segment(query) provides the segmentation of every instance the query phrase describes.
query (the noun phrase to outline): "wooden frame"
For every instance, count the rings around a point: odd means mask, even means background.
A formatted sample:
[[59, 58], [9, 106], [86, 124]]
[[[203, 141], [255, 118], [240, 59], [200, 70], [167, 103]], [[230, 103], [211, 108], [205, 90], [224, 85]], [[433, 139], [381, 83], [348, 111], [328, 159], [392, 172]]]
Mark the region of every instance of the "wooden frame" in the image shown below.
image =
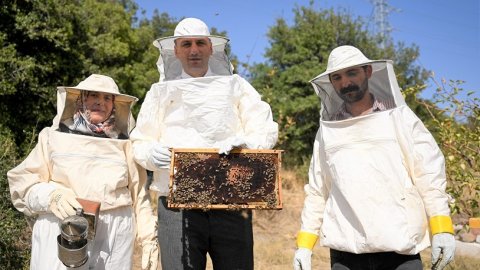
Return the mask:
[[170, 173], [169, 194], [167, 200], [168, 208], [193, 209], [282, 209], [281, 184], [280, 172], [281, 168], [281, 156], [282, 150], [263, 150], [235, 149], [231, 151], [229, 155], [219, 155], [217, 149], [183, 149], [177, 148], [172, 150], [172, 156]]

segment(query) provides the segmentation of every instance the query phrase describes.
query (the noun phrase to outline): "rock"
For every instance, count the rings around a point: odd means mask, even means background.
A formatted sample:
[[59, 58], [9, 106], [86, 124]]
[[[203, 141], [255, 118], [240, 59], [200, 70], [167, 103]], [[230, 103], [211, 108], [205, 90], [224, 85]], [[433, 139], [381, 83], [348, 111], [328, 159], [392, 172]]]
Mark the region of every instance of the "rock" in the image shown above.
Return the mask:
[[454, 214], [452, 217], [452, 221], [454, 224], [467, 225], [469, 220], [469, 216], [466, 214]]
[[472, 242], [474, 243], [467, 243], [459, 241], [456, 241], [456, 246], [455, 255], [462, 256], [467, 256], [471, 257], [478, 258], [478, 257], [480, 253], [480, 243]]

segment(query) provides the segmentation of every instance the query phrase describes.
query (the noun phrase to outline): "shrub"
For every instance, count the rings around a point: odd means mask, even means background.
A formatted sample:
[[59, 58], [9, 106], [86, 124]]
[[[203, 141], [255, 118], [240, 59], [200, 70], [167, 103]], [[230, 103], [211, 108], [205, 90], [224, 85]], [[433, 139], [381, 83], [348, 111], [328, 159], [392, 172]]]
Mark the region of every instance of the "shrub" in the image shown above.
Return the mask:
[[30, 238], [31, 232], [22, 213], [18, 212], [12, 205], [7, 178], [7, 171], [15, 166], [15, 162], [17, 153], [17, 148], [14, 142], [12, 134], [0, 124], [0, 231], [2, 232], [0, 235], [0, 269], [27, 269], [30, 255]]
[[454, 199], [451, 204], [452, 215], [468, 216], [472, 217], [476, 216], [480, 216], [480, 185], [479, 185], [480, 173], [480, 99], [473, 96], [473, 91], [466, 93], [461, 87], [462, 81], [451, 81], [442, 80], [440, 84], [434, 80], [437, 85], [437, 89], [432, 99], [427, 102], [419, 100], [420, 104], [426, 108], [434, 124], [428, 127], [434, 133], [446, 160], [447, 184], [447, 191]]

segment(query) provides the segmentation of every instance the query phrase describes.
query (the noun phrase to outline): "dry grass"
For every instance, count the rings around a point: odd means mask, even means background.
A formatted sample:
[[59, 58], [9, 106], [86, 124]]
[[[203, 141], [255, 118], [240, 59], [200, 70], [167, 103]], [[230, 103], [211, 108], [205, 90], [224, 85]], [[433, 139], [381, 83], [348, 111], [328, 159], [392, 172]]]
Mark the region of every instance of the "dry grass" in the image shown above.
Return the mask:
[[[298, 179], [293, 172], [287, 171], [282, 173], [282, 191], [283, 209], [278, 211], [255, 211], [254, 216], [254, 236], [255, 244], [254, 248], [255, 260], [255, 269], [263, 270], [272, 269], [292, 269], [293, 256], [295, 251], [295, 242], [296, 234], [300, 227], [300, 216], [304, 198], [303, 186], [304, 180]], [[314, 250], [313, 269], [329, 269], [329, 260], [328, 249], [318, 246]]]
[[[294, 173], [290, 171], [284, 171], [282, 174], [282, 190], [283, 210], [262, 210], [254, 211], [254, 240], [255, 270], [284, 270], [293, 269], [292, 264], [295, 247], [295, 236], [300, 227], [300, 216], [303, 205], [304, 196], [303, 187], [304, 179], [298, 179]], [[463, 257], [456, 256], [454, 261], [446, 270], [476, 270], [480, 269], [480, 253], [477, 258]], [[312, 264], [312, 269], [330, 269], [329, 260], [329, 252], [327, 248], [321, 247], [317, 244], [314, 250]], [[430, 269], [430, 248], [421, 253], [425, 269]], [[140, 249], [136, 248], [135, 261], [134, 270], [140, 269]], [[209, 261], [206, 269], [213, 269]]]

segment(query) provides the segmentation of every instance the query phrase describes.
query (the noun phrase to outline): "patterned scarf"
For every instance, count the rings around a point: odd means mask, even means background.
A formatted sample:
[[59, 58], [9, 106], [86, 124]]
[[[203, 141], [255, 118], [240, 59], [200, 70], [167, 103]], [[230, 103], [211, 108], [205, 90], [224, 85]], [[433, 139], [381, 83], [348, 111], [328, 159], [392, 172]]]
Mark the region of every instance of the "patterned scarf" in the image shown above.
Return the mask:
[[[87, 135], [105, 137], [114, 138], [118, 138], [119, 134], [116, 128], [115, 123], [115, 106], [113, 106], [112, 111], [110, 115], [104, 122], [96, 124], [91, 123], [90, 118], [90, 111], [85, 107], [86, 100], [90, 92], [88, 91], [81, 91], [80, 95], [76, 102], [76, 111], [73, 117], [73, 123], [67, 126], [72, 131]], [[112, 96], [115, 98], [115, 95]]]

